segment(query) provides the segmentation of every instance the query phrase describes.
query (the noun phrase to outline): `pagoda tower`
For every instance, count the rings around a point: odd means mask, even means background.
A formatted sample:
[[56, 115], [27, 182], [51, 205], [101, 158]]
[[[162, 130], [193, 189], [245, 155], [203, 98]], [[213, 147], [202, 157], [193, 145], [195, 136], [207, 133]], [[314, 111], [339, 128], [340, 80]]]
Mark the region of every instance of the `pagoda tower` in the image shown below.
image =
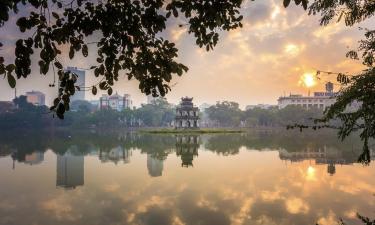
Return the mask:
[[176, 109], [175, 126], [176, 129], [194, 129], [199, 128], [199, 111], [198, 107], [194, 107], [193, 101], [192, 103], [193, 98], [183, 97], [185, 98], [181, 98], [181, 101], [179, 105]]

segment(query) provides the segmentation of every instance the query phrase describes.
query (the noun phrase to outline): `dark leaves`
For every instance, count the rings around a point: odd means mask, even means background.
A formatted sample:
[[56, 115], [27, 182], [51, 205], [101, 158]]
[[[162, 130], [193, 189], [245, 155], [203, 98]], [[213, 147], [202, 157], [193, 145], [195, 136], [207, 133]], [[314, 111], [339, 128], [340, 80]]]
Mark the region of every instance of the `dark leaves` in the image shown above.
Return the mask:
[[95, 95], [97, 94], [97, 89], [94, 85], [92, 88], [92, 94]]
[[82, 47], [82, 53], [84, 57], [87, 57], [88, 55], [88, 49], [87, 45], [84, 44]]
[[283, 0], [283, 3], [284, 7], [288, 7], [289, 5], [291, 0]]
[[8, 83], [11, 88], [15, 88], [16, 84], [16, 81], [13, 75], [9, 72], [8, 71], [7, 77]]

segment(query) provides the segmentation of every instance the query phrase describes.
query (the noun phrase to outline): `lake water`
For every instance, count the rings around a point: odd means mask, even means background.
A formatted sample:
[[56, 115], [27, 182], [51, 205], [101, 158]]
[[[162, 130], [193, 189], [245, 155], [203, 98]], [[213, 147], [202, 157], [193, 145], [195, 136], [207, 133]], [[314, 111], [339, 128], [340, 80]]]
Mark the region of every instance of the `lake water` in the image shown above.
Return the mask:
[[319, 223], [323, 225], [334, 224], [341, 218], [349, 224], [361, 224], [356, 217], [356, 212], [371, 218], [375, 218], [375, 169], [373, 164], [366, 166], [356, 162], [362, 144], [358, 139], [352, 138], [343, 143], [338, 142], [333, 134], [303, 133], [283, 131], [252, 132], [243, 134], [211, 135], [151, 135], [135, 133], [113, 133], [109, 134], [89, 133], [49, 133], [3, 134], [0, 139], [0, 225], [30, 225], [83, 224], [87, 225], [120, 224], [200, 225], [253, 224], [289, 224], [303, 225]]

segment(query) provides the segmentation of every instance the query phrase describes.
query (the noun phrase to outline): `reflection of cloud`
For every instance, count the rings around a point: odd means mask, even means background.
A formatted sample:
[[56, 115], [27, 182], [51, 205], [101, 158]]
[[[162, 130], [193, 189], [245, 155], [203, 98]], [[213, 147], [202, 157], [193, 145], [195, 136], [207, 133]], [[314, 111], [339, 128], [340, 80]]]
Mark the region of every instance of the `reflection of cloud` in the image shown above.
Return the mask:
[[238, 213], [231, 216], [232, 225], [233, 224], [243, 224], [245, 220], [246, 219], [250, 216], [247, 215], [249, 215], [251, 208], [254, 202], [254, 199], [250, 198], [247, 198], [243, 203]]
[[108, 184], [103, 187], [103, 190], [106, 192], [115, 192], [119, 190], [120, 186], [119, 184], [115, 183], [111, 184]]
[[294, 198], [287, 199], [285, 203], [286, 204], [286, 208], [289, 213], [294, 214], [302, 213], [305, 214], [309, 211], [309, 207], [307, 203], [306, 203], [300, 198], [292, 197]]
[[328, 215], [325, 217], [321, 217], [317, 222], [317, 224], [322, 225], [331, 225], [338, 224], [338, 220], [334, 213], [331, 210]]
[[59, 196], [59, 197], [47, 200], [41, 203], [41, 208], [51, 214], [58, 220], [63, 220], [72, 221], [77, 220], [80, 216], [76, 214], [76, 212], [70, 204], [64, 197], [65, 196]]
[[280, 191], [262, 191], [260, 197], [261, 195], [262, 200], [265, 201], [273, 201], [277, 200], [282, 199]]

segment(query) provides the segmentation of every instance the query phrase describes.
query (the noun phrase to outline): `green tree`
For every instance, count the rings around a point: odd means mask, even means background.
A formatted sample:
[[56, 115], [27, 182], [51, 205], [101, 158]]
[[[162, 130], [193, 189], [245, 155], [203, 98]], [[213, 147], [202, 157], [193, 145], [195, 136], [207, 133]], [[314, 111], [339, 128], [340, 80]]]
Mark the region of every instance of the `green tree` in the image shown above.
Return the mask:
[[225, 101], [221, 102], [218, 102], [214, 105], [206, 109], [206, 113], [208, 114], [209, 119], [215, 121], [221, 126], [229, 127], [230, 126], [239, 126], [240, 124], [241, 119], [242, 115], [242, 112], [239, 107], [239, 104], [235, 102]]

